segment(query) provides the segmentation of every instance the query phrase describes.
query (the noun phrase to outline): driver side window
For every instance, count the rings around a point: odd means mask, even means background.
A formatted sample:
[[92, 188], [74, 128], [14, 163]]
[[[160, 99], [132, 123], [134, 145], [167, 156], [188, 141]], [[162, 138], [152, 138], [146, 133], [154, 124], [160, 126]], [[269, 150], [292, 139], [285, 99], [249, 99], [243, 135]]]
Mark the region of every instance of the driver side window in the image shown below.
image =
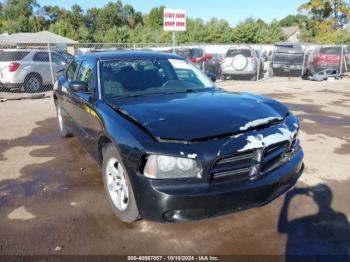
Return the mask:
[[89, 91], [93, 91], [94, 86], [94, 63], [91, 61], [83, 61], [80, 66], [75, 80], [84, 81], [88, 84]]

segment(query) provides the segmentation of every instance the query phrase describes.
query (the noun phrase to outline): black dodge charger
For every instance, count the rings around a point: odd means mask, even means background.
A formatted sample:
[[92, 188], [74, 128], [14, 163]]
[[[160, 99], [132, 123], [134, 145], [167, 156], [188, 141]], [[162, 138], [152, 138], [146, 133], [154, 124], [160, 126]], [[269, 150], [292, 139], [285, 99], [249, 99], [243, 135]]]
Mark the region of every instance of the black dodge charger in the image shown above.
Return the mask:
[[110, 52], [80, 56], [71, 62], [66, 71], [58, 80], [54, 89], [54, 100], [56, 108], [60, 135], [64, 137], [74, 135], [102, 169], [105, 191], [114, 213], [124, 222], [131, 222], [141, 218], [149, 220], [167, 222], [180, 222], [217, 216], [266, 204], [285, 192], [293, 186], [302, 173], [303, 167], [303, 152], [300, 146], [298, 137], [299, 125], [298, 119], [284, 105], [270, 98], [244, 93], [228, 92], [216, 87], [211, 80], [187, 60], [175, 55], [152, 52]]

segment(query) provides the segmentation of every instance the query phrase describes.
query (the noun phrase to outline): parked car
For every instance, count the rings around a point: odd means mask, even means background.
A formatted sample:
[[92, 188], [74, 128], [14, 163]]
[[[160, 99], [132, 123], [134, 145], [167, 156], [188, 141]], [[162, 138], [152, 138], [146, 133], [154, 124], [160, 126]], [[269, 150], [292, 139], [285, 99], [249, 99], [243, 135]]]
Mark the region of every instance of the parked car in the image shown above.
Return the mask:
[[[44, 50], [14, 49], [9, 49], [0, 51], [0, 85], [7, 89], [17, 89], [25, 91], [34, 92], [40, 91], [44, 85], [52, 85], [52, 78], [48, 51]], [[54, 79], [56, 76], [56, 72], [63, 70], [67, 67], [68, 62], [62, 55], [55, 51], [51, 52]]]
[[345, 70], [346, 72], [350, 72], [350, 46], [346, 46], [344, 50], [345, 50]]
[[204, 68], [204, 72], [213, 74], [217, 77], [220, 77], [221, 72], [221, 68], [220, 63], [212, 54], [205, 54], [202, 48], [182, 48], [180, 49], [176, 49], [175, 52], [178, 55], [188, 59], [193, 63], [196, 64], [202, 71]]
[[223, 62], [221, 66], [222, 75], [222, 79], [225, 80], [229, 77], [236, 76], [248, 76], [252, 80], [257, 80], [257, 72], [259, 69], [259, 78], [262, 78], [263, 73], [264, 69], [264, 62], [262, 58], [259, 54], [259, 52], [250, 47], [231, 47], [227, 52]]
[[[340, 69], [340, 63], [342, 51], [342, 47], [340, 46], [319, 46], [314, 49], [310, 58], [309, 61], [308, 67], [312, 74], [328, 69], [335, 69], [339, 71]], [[346, 61], [347, 54], [347, 50], [345, 47], [343, 51], [344, 61]], [[345, 70], [345, 66], [343, 63], [343, 67], [342, 70]]]
[[275, 50], [272, 59], [271, 66], [274, 75], [280, 75], [284, 73], [297, 74], [301, 75], [303, 68], [304, 61], [307, 61], [307, 57], [305, 57], [305, 52], [300, 44], [290, 43], [280, 43], [275, 45]]
[[297, 117], [282, 104], [270, 98], [244, 93], [226, 92], [218, 88], [196, 67], [185, 59], [177, 55], [152, 52], [114, 52], [110, 53], [97, 53], [76, 58], [58, 80], [53, 96], [57, 112], [59, 132], [65, 138], [73, 133], [102, 169], [105, 191], [111, 207], [116, 215], [125, 222], [131, 222], [140, 218], [163, 222], [177, 222], [207, 218], [266, 204], [285, 192], [295, 184], [303, 169], [303, 153], [298, 138], [299, 123]]

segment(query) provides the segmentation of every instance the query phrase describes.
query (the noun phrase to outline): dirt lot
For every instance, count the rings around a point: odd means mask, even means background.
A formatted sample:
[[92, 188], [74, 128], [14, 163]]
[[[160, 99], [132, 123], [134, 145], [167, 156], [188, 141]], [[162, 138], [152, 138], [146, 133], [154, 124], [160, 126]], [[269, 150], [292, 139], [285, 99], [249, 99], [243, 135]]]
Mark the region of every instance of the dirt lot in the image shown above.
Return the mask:
[[231, 91], [253, 92], [273, 97], [287, 104], [293, 112], [300, 116], [302, 129], [301, 134], [302, 143], [305, 153], [305, 171], [295, 190], [290, 191], [287, 198], [283, 196], [267, 206], [209, 220], [184, 224], [160, 224], [142, 221], [129, 225], [120, 222], [111, 212], [104, 194], [100, 172], [91, 159], [73, 138], [64, 140], [59, 137], [52, 99], [9, 101], [0, 104], [0, 113], [2, 124], [0, 135], [0, 254], [214, 254], [281, 254], [298, 252], [305, 253], [349, 253], [350, 233], [349, 219], [350, 215], [350, 79], [318, 83], [286, 78], [275, 78], [261, 82], [248, 82], [228, 81], [217, 84]]

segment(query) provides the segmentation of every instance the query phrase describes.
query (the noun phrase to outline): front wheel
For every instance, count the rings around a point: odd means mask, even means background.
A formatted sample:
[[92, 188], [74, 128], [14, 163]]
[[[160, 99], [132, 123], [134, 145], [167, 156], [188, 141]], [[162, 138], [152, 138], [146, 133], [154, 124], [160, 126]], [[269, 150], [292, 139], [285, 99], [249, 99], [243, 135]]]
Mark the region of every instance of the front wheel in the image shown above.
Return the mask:
[[120, 160], [119, 155], [115, 147], [111, 144], [107, 144], [103, 151], [103, 177], [104, 187], [110, 204], [113, 211], [116, 215], [119, 218], [123, 221], [129, 223], [133, 222], [139, 219], [139, 214], [134, 195], [132, 187], [127, 173]]

